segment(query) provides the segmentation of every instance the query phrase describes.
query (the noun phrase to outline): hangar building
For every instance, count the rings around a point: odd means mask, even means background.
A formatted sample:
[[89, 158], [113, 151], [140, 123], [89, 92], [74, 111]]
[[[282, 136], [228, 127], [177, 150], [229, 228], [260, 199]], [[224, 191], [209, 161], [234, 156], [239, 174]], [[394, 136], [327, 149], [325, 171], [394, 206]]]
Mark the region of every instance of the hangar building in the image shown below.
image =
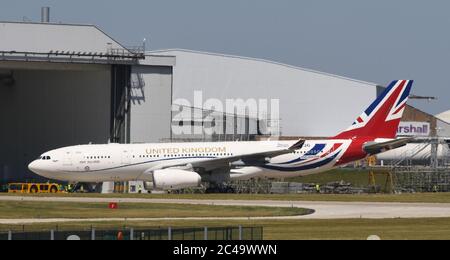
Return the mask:
[[[279, 99], [280, 105], [280, 136], [285, 137], [326, 137], [331, 136], [348, 127], [361, 112], [384, 90], [386, 82], [381, 85], [274, 62], [265, 60], [227, 55], [176, 49], [149, 52], [152, 54], [176, 56], [176, 64], [173, 75], [173, 102], [176, 103], [178, 99], [187, 99], [194, 103], [194, 92], [198, 90], [202, 91], [204, 100], [211, 98], [220, 99], [224, 104], [227, 99]], [[407, 133], [398, 133], [405, 136], [412, 135], [449, 137], [450, 124], [412, 106], [408, 106], [402, 121], [402, 128], [412, 130]]]
[[[372, 102], [383, 87], [376, 84], [263, 60], [182, 50], [173, 50], [146, 52], [144, 47], [125, 47], [93, 25], [0, 22], [0, 116], [2, 123], [0, 134], [0, 183], [19, 181], [37, 181], [41, 179], [27, 170], [27, 164], [45, 151], [69, 145], [112, 142], [133, 143], [187, 140], [236, 140], [234, 133], [225, 133], [223, 137], [209, 138], [203, 136], [177, 135], [172, 132], [179, 99], [194, 100], [194, 90], [202, 90], [203, 100], [213, 98], [224, 101], [228, 99], [279, 99], [280, 118], [266, 118], [280, 125], [280, 136], [330, 136], [345, 128]], [[408, 120], [426, 121], [432, 130], [437, 121], [432, 117], [410, 107]], [[233, 121], [243, 121], [245, 125], [261, 119], [235, 113]], [[193, 103], [192, 110], [200, 109], [203, 117], [209, 114]], [[199, 122], [192, 120], [191, 124], [205, 127], [200, 117]], [[227, 111], [218, 109], [211, 112], [225, 115]]]
[[[158, 116], [170, 110], [172, 68], [175, 63], [175, 57], [155, 56], [146, 56], [143, 49], [133, 49], [124, 47], [95, 26], [87, 25], [0, 22], [0, 116], [2, 123], [0, 130], [0, 183], [40, 179], [27, 170], [27, 165], [45, 151], [70, 145], [93, 143], [122, 142], [130, 142], [133, 133], [133, 140], [141, 140], [139, 133], [155, 131], [145, 122], [156, 120], [162, 120]], [[141, 100], [131, 100], [132, 73], [139, 73], [152, 88], [145, 98], [145, 102], [153, 105], [143, 105]], [[167, 89], [165, 97], [154, 92], [160, 88]], [[164, 130], [169, 133], [170, 118], [166, 118], [167, 124]], [[130, 125], [131, 109], [136, 120]], [[160, 111], [158, 115], [151, 111]], [[163, 130], [156, 133], [163, 135]]]
[[264, 60], [184, 50], [153, 51], [152, 54], [176, 56], [177, 64], [174, 69], [173, 97], [175, 101], [180, 98], [189, 99], [193, 103], [194, 91], [202, 90], [204, 100], [212, 98], [221, 99], [224, 104], [226, 99], [279, 99], [281, 132], [282, 136], [330, 136], [348, 127], [361, 112], [373, 101], [377, 94], [377, 85], [375, 84], [310, 70]]

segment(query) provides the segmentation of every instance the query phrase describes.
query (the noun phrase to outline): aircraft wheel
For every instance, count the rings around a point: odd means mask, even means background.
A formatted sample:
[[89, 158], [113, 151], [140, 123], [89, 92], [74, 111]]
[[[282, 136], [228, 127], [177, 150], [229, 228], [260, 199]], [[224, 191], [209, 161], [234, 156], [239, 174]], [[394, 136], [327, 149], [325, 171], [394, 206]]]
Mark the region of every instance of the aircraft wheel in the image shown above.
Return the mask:
[[37, 186], [32, 186], [30, 189], [30, 193], [34, 194], [37, 193], [38, 193], [38, 189]]

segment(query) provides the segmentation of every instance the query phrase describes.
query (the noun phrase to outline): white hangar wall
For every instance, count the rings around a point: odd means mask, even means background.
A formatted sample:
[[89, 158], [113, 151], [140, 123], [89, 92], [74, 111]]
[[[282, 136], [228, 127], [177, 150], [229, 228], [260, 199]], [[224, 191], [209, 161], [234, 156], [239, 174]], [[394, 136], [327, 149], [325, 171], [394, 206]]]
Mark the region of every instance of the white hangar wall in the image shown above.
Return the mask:
[[[0, 22], [0, 116], [2, 123], [0, 130], [0, 184], [17, 181], [38, 181], [44, 179], [27, 170], [27, 165], [44, 152], [61, 147], [87, 143], [128, 142], [156, 141], [170, 137], [172, 70], [175, 61], [175, 57], [149, 55], [143, 60], [143, 53], [132, 53], [94, 25], [21, 23], [11, 22]], [[144, 90], [146, 103], [134, 104], [128, 111], [126, 87], [130, 84], [132, 73], [142, 74], [142, 78], [147, 84]]]
[[172, 79], [172, 67], [158, 66], [159, 67], [147, 66], [133, 66], [131, 78], [131, 104], [130, 143], [145, 143], [160, 142], [171, 138]]
[[262, 60], [189, 51], [181, 50], [153, 51], [152, 54], [176, 56], [176, 64], [174, 68], [173, 89], [173, 99], [175, 104], [178, 98], [188, 99], [193, 103], [194, 91], [199, 90], [203, 91], [203, 99], [216, 98], [224, 101], [228, 99], [280, 99], [281, 135], [286, 136], [331, 136], [348, 127], [361, 112], [376, 98], [377, 92], [376, 84], [359, 81], [337, 76]]
[[450, 124], [441, 120], [437, 120], [437, 135], [440, 137], [450, 138]]

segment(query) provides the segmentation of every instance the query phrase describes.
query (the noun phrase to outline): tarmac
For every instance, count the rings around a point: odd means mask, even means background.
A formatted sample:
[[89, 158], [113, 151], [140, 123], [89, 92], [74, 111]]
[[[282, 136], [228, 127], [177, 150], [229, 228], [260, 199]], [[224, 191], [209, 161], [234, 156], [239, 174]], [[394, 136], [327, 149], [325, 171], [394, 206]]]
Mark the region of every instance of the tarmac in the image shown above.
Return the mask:
[[295, 201], [271, 201], [235, 200], [194, 200], [162, 199], [118, 198], [89, 198], [85, 197], [81, 198], [71, 197], [40, 197], [0, 196], [0, 201], [50, 202], [85, 203], [108, 203], [112, 202], [123, 203], [166, 204], [216, 205], [223, 206], [251, 206], [274, 207], [289, 207], [306, 208], [316, 210], [313, 214], [303, 216], [275, 217], [233, 217], [227, 218], [216, 217], [174, 218], [104, 218], [82, 219], [0, 219], [0, 224], [23, 224], [46, 223], [79, 222], [104, 222], [127, 221], [164, 221], [187, 220], [284, 220], [320, 219], [324, 220], [339, 219], [383, 219], [406, 218], [450, 218], [450, 203], [395, 203], [373, 202], [329, 202]]

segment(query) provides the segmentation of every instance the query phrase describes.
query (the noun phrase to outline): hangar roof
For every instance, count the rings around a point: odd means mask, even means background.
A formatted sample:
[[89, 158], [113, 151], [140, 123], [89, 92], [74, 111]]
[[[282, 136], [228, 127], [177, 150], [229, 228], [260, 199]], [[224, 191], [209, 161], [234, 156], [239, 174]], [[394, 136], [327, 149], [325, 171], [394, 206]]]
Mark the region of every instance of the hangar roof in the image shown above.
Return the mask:
[[374, 86], [378, 85], [376, 83], [368, 82], [337, 75], [305, 68], [286, 64], [278, 62], [257, 58], [246, 57], [233, 55], [223, 54], [208, 52], [198, 51], [183, 49], [168, 49], [164, 50], [160, 50], [150, 51], [146, 54], [168, 55], [173, 56], [177, 56], [177, 53], [186, 53], [202, 55], [213, 56], [225, 58], [238, 59], [245, 61], [259, 62], [264, 63], [281, 66], [289, 69], [293, 69], [320, 75], [342, 79], [364, 84], [365, 85], [369, 85]]
[[444, 112], [440, 114], [436, 115], [437, 118], [445, 122], [450, 123], [450, 110], [445, 112]]
[[96, 59], [104, 63], [121, 60], [130, 60], [135, 62], [138, 59], [143, 59], [143, 49], [138, 51], [130, 50], [125, 47], [94, 25], [64, 24], [40, 23], [8, 22], [0, 22], [0, 58], [3, 60], [11, 59], [16, 60], [22, 57], [26, 57], [19, 60], [28, 61], [44, 57], [48, 60], [69, 59], [72, 61], [75, 59], [84, 60], [89, 60], [94, 64]]
[[46, 53], [53, 51], [97, 52], [101, 52], [105, 53], [109, 47], [116, 48], [125, 48], [94, 25], [55, 24], [38, 23], [0, 22], [0, 51], [6, 51], [27, 52]]

